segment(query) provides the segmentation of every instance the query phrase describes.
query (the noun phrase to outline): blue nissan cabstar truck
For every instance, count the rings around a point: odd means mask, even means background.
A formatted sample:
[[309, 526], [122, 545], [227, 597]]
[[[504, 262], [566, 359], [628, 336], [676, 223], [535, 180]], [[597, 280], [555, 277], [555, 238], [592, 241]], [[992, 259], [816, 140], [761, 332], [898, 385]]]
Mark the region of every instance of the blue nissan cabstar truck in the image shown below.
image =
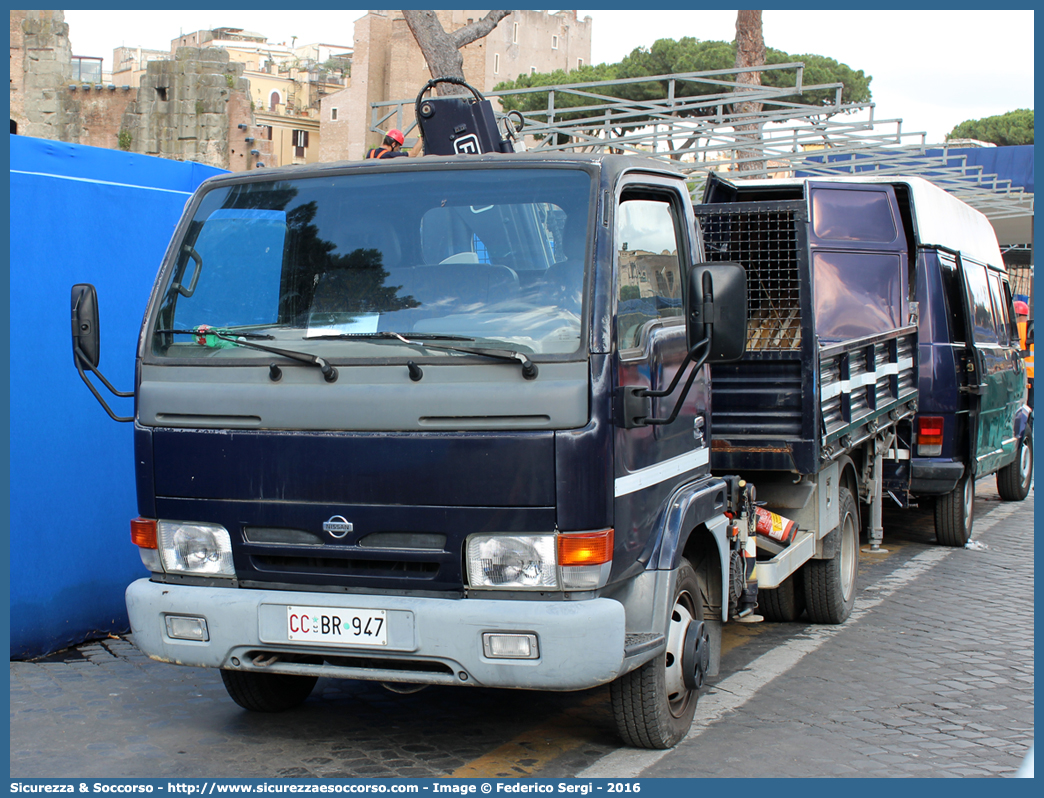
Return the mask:
[[[146, 312], [137, 354], [134, 416], [138, 517], [130, 527], [150, 576], [131, 583], [126, 596], [135, 644], [154, 660], [219, 669], [232, 700], [251, 710], [276, 711], [304, 702], [320, 675], [403, 684], [577, 690], [612, 682], [613, 704], [624, 740], [640, 747], [671, 747], [688, 731], [702, 681], [717, 667], [721, 623], [746, 583], [730, 578], [730, 563], [753, 535], [752, 489], [739, 480], [711, 476], [709, 363], [739, 358], [745, 349], [745, 272], [735, 264], [705, 264], [685, 180], [662, 162], [618, 156], [497, 155], [386, 160], [266, 170], [209, 179], [192, 198], [168, 248]], [[92, 286], [72, 289], [74, 361], [98, 375], [98, 301]]]
[[[853, 498], [879, 497], [880, 469], [844, 453], [880, 437], [915, 397], [897, 379], [912, 365], [898, 329], [860, 344], [861, 367], [842, 345], [821, 354], [810, 343], [799, 353], [877, 387], [871, 416], [841, 417], [822, 447], [841, 454], [807, 479], [773, 481], [770, 498], [780, 507], [822, 506], [822, 512], [802, 511], [801, 528], [757, 507], [753, 485], [728, 472], [713, 476], [710, 365], [740, 361], [750, 341], [747, 271], [719, 250], [708, 264], [684, 176], [664, 162], [623, 156], [495, 154], [385, 160], [265, 170], [210, 179], [193, 196], [168, 248], [145, 315], [137, 353], [134, 422], [138, 510], [130, 532], [151, 575], [128, 586], [127, 601], [135, 645], [156, 661], [219, 669], [231, 698], [248, 710], [277, 711], [303, 702], [320, 676], [375, 680], [393, 687], [440, 684], [574, 691], [608, 683], [619, 731], [629, 745], [664, 748], [679, 742], [690, 726], [701, 686], [718, 668], [722, 622], [756, 615], [758, 582], [775, 591], [808, 563], [812, 620], [840, 624], [850, 612], [855, 591], [858, 524]], [[87, 370], [99, 377], [98, 296], [83, 283], [72, 288], [73, 359], [88, 386]], [[801, 397], [797, 387], [752, 381], [762, 399]], [[905, 281], [894, 286], [897, 328], [905, 327]]]

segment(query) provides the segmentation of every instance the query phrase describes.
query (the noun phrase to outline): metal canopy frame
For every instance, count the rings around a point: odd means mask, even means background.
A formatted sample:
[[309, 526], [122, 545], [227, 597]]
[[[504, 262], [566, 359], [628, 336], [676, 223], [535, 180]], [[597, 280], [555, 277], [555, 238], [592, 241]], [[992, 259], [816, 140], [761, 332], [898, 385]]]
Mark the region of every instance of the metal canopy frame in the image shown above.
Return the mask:
[[[800, 173], [809, 177], [854, 174], [921, 176], [983, 212], [991, 221], [1033, 217], [1033, 195], [969, 163], [948, 144], [928, 145], [925, 132], [903, 132], [901, 119], [875, 120], [875, 103], [844, 103], [841, 84], [803, 85], [804, 64], [790, 63], [743, 70], [727, 69], [487, 93], [489, 99], [530, 94], [547, 94], [547, 104], [542, 110], [526, 112], [524, 133], [531, 151], [612, 152], [638, 154], [667, 159], [689, 176], [691, 192], [698, 198], [710, 172], [726, 172], [733, 179], [791, 176]], [[370, 131], [382, 131], [390, 120], [408, 133], [417, 125], [412, 118], [414, 99], [372, 103]], [[741, 71], [790, 74], [793, 78], [783, 87], [750, 87], [737, 81]], [[653, 82], [667, 85], [664, 99], [634, 100], [619, 97], [622, 88]], [[833, 90], [833, 99], [819, 106], [801, 102], [802, 95], [821, 89]], [[761, 103], [757, 112], [739, 110], [739, 103]], [[562, 106], [565, 97], [580, 104]], [[706, 93], [686, 96], [692, 89]], [[928, 155], [928, 150], [942, 150], [941, 154]]]

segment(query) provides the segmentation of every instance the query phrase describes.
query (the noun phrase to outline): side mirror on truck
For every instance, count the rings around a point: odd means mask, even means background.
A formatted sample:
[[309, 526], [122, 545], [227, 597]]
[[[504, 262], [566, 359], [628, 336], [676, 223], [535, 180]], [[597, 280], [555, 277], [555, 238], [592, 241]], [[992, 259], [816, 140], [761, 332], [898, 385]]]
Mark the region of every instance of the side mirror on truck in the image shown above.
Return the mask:
[[131, 397], [135, 393], [117, 391], [97, 369], [100, 358], [100, 340], [98, 303], [96, 288], [90, 284], [77, 284], [72, 287], [71, 296], [71, 328], [74, 363], [81, 378], [111, 418], [117, 421], [126, 422], [133, 421], [133, 417], [120, 417], [114, 413], [85, 374], [85, 369], [94, 373], [111, 393], [119, 397]]
[[[670, 384], [664, 390], [653, 390], [640, 386], [622, 386], [617, 389], [617, 424], [625, 428], [671, 424], [676, 419], [696, 376], [703, 364], [735, 361], [741, 359], [746, 348], [747, 310], [746, 272], [743, 266], [736, 263], [699, 263], [689, 271], [686, 289], [686, 329], [688, 354]], [[690, 362], [694, 364], [669, 416], [652, 418], [652, 399], [665, 397], [673, 393]]]
[[78, 366], [81, 362], [90, 369], [97, 368], [100, 357], [100, 337], [98, 327], [98, 305], [96, 289], [92, 284], [78, 284], [73, 286], [71, 299], [72, 311], [72, 338], [74, 361]]
[[745, 268], [737, 263], [699, 263], [689, 271], [686, 318], [687, 342], [690, 352], [705, 341], [709, 348], [704, 362], [714, 363], [738, 361], [745, 354], [747, 326], [747, 297]]

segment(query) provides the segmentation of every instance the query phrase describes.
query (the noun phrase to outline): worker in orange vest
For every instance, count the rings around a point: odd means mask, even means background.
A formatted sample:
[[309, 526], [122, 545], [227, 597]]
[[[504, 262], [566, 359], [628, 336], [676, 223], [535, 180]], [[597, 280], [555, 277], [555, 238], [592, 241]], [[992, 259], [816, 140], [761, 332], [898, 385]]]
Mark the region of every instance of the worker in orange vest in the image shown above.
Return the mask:
[[385, 136], [381, 146], [369, 150], [366, 156], [367, 159], [383, 159], [399, 157], [418, 156], [423, 145], [423, 139], [419, 137], [417, 142], [409, 152], [402, 151], [405, 141], [404, 133], [397, 129], [391, 129]]
[[400, 151], [405, 141], [403, 133], [397, 129], [391, 129], [385, 136], [381, 147], [371, 149], [367, 154], [367, 159], [380, 159], [398, 157], [406, 157], [407, 153]]
[[1015, 300], [1014, 307], [1016, 314], [1021, 350], [1028, 353], [1025, 357], [1025, 361], [1027, 372], [1028, 388], [1027, 403], [1032, 409], [1033, 405], [1033, 384], [1034, 372], [1033, 345], [1031, 341], [1027, 347], [1027, 334], [1029, 310], [1028, 304], [1021, 300]]

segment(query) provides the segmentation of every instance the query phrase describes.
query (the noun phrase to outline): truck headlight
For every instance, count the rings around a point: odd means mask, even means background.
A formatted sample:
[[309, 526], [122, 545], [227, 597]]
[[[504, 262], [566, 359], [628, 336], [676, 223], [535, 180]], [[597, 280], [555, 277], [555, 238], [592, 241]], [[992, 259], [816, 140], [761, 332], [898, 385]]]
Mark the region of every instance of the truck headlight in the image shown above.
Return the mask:
[[467, 540], [466, 555], [469, 584], [471, 588], [525, 590], [595, 590], [605, 585], [611, 572], [614, 536], [612, 528], [595, 532], [524, 535], [474, 535]]
[[163, 567], [167, 573], [227, 577], [235, 576], [229, 532], [222, 526], [202, 523], [163, 521], [158, 522], [158, 541]]
[[467, 545], [467, 559], [469, 583], [472, 588], [518, 589], [558, 589], [555, 537], [552, 533], [541, 535], [479, 535], [469, 538]]

